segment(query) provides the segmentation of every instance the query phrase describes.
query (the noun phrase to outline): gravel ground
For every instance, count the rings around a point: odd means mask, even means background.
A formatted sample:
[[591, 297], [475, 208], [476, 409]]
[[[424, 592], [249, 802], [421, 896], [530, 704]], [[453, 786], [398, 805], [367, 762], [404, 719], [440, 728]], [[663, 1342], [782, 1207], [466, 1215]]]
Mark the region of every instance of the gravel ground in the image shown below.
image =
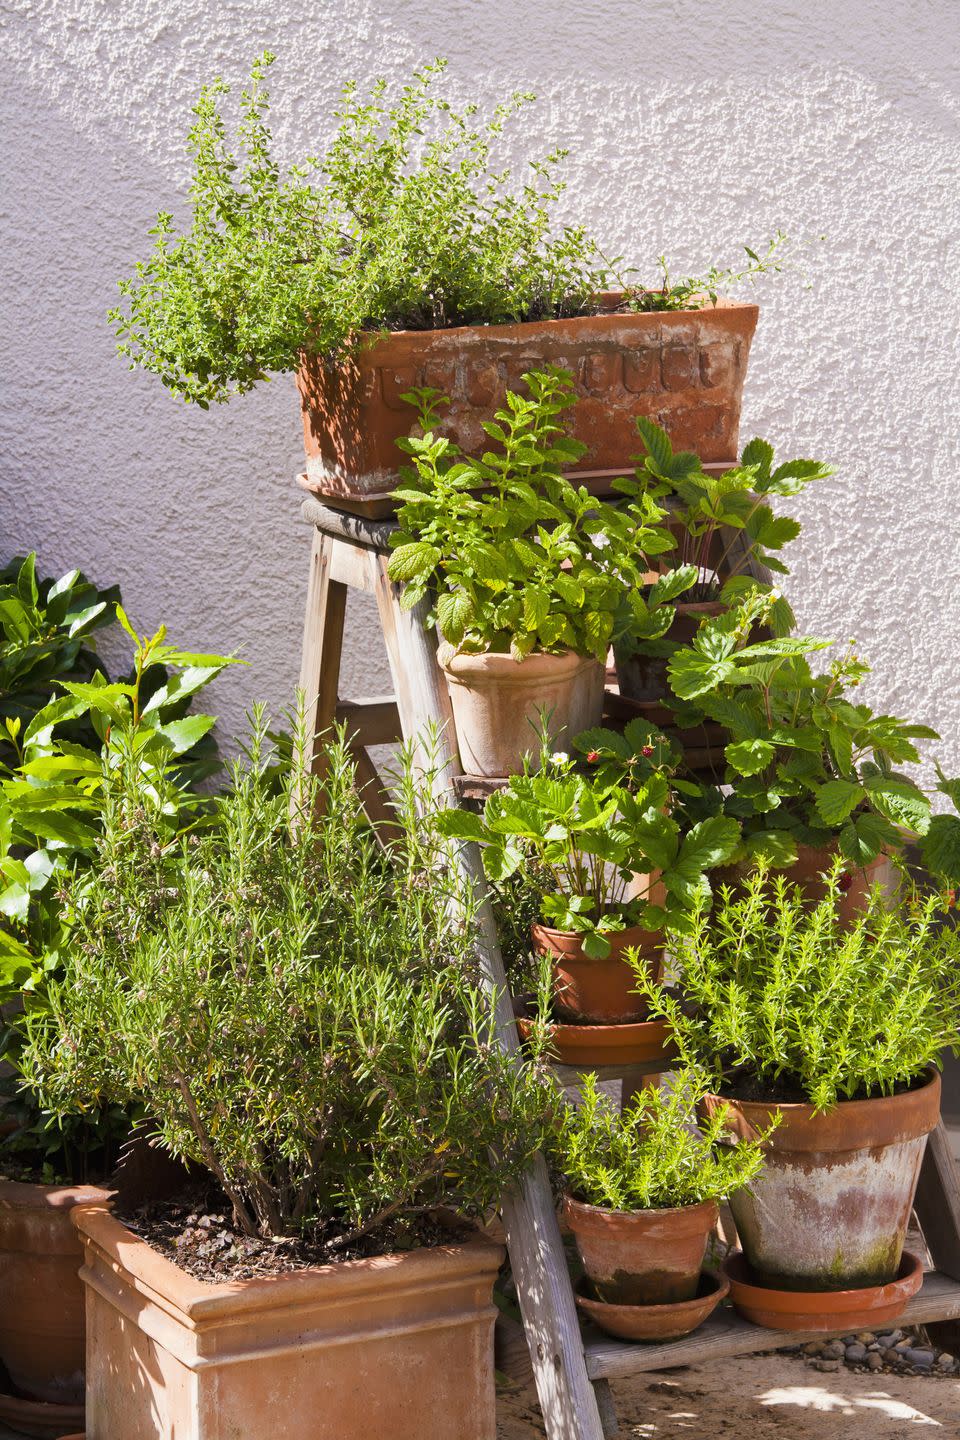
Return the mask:
[[[648, 1373], [613, 1385], [623, 1440], [899, 1440], [918, 1427], [941, 1430], [949, 1440], [960, 1438], [960, 1380], [935, 1371], [927, 1374], [874, 1373], [837, 1361], [837, 1371], [817, 1372], [803, 1355], [768, 1354], [717, 1360], [698, 1367]], [[533, 1390], [526, 1388], [500, 1394], [498, 1440], [542, 1440], [544, 1434]]]

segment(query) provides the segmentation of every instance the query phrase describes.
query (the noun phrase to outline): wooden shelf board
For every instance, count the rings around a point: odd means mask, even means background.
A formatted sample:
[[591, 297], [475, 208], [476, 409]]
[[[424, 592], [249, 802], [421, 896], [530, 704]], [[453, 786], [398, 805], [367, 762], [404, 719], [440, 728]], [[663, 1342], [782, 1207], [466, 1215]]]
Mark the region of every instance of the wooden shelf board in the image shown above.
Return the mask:
[[[812, 1333], [808, 1331], [785, 1332], [756, 1326], [739, 1317], [732, 1310], [723, 1308], [689, 1337], [674, 1342], [651, 1344], [621, 1342], [611, 1339], [589, 1339], [584, 1346], [588, 1373], [591, 1379], [614, 1379], [648, 1371], [704, 1362], [739, 1354], [780, 1349], [809, 1341], [849, 1333], [849, 1325], [832, 1331]], [[960, 1318], [960, 1283], [936, 1271], [926, 1273], [922, 1288], [893, 1324], [900, 1327]]]

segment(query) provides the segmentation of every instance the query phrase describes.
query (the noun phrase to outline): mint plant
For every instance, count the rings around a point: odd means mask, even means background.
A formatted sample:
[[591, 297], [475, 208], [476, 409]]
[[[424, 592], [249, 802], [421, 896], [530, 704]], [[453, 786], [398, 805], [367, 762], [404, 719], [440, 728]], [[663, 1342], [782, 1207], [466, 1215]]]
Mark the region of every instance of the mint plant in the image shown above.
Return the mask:
[[396, 820], [381, 850], [364, 816], [347, 747], [341, 736], [328, 748], [322, 781], [304, 774], [306, 736], [302, 713], [296, 720], [291, 755], [279, 761], [266, 743], [264, 716], [257, 712], [248, 749], [203, 831], [172, 836], [135, 766], [112, 772], [97, 863], [69, 887], [70, 943], [63, 975], [51, 984], [48, 1007], [31, 1015], [23, 1068], [46, 1106], [67, 1115], [81, 1102], [143, 1106], [164, 1149], [210, 1172], [221, 1185], [245, 1234], [301, 1237], [335, 1255], [357, 1239], [416, 1224], [416, 1216], [444, 1205], [474, 1215], [493, 1205], [541, 1148], [556, 1105], [556, 1089], [536, 1054], [519, 1068], [496, 1042], [490, 1008], [480, 988], [471, 895], [463, 892], [446, 845], [431, 826], [434, 800], [404, 758]]
[[718, 1200], [749, 1184], [763, 1166], [763, 1146], [769, 1130], [760, 1139], [724, 1146], [726, 1112], [723, 1106], [697, 1127], [698, 1080], [692, 1072], [676, 1073], [669, 1089], [652, 1084], [638, 1091], [624, 1112], [600, 1091], [596, 1074], [584, 1075], [579, 1105], [567, 1107], [553, 1149], [555, 1163], [573, 1197], [585, 1203], [622, 1212], [678, 1208]]
[[[685, 831], [671, 812], [672, 793], [668, 775], [651, 765], [641, 780], [635, 771], [630, 787], [597, 774], [580, 774], [567, 754], [544, 755], [540, 771], [511, 777], [505, 788], [487, 797], [482, 816], [463, 810], [450, 810], [437, 818], [443, 834], [482, 845], [486, 872], [494, 884], [501, 885], [525, 866], [533, 866], [546, 882], [540, 908], [543, 920], [553, 928], [581, 935], [585, 954], [602, 958], [610, 950], [609, 934], [638, 925], [653, 931], [668, 925], [681, 928], [700, 897], [709, 893], [708, 871], [728, 859], [738, 845], [738, 822], [722, 815], [705, 818]], [[643, 874], [661, 879], [667, 896], [664, 905], [627, 897], [632, 880]]]
[[463, 458], [456, 444], [436, 433], [439, 397], [432, 391], [413, 392], [424, 434], [397, 442], [413, 460], [394, 495], [401, 503], [389, 567], [390, 578], [405, 584], [403, 604], [410, 607], [430, 592], [436, 597], [432, 621], [449, 644], [471, 652], [508, 651], [519, 661], [535, 650], [549, 652], [570, 649], [602, 660], [624, 614], [624, 592], [639, 584], [647, 555], [661, 553], [673, 543], [657, 522], [662, 513], [655, 504], [639, 505], [631, 516], [574, 485], [562, 473], [586, 448], [563, 433], [561, 416], [575, 401], [570, 373], [553, 367], [525, 375], [528, 397], [508, 390], [503, 408], [483, 427], [499, 448], [475, 460]]
[[960, 934], [944, 921], [940, 898], [904, 894], [904, 902], [889, 908], [879, 893], [868, 910], [852, 918], [841, 914], [843, 867], [838, 860], [830, 872], [825, 896], [813, 909], [800, 890], [762, 864], [739, 895], [726, 894], [710, 913], [699, 906], [689, 933], [676, 936], [681, 998], [649, 982], [636, 964], [637, 987], [654, 1013], [668, 1020], [684, 1064], [698, 1068], [716, 1093], [753, 1099], [804, 1100], [822, 1111], [837, 1102], [894, 1093], [895, 1087], [915, 1083], [946, 1049], [960, 1047]]

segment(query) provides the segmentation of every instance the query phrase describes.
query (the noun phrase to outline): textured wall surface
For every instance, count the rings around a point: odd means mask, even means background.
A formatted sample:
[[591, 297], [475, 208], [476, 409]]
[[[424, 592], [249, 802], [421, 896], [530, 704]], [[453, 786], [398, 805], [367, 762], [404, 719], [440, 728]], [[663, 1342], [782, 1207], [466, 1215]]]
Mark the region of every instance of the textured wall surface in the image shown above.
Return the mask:
[[[142, 628], [162, 622], [188, 647], [237, 649], [251, 664], [220, 681], [219, 708], [229, 733], [255, 697], [286, 704], [297, 674], [308, 545], [292, 480], [299, 456], [298, 409], [290, 376], [209, 414], [186, 407], [118, 361], [104, 316], [116, 282], [146, 250], [145, 233], [158, 207], [174, 207], [187, 175], [182, 138], [198, 86], [218, 73], [239, 80], [261, 47], [279, 52], [272, 79], [277, 140], [289, 160], [324, 143], [338, 86], [348, 77], [398, 76], [438, 52], [449, 56], [456, 91], [489, 101], [518, 86], [538, 91], [535, 143], [570, 145], [568, 214], [587, 223], [610, 250], [646, 267], [665, 249], [680, 271], [726, 261], [779, 226], [811, 242], [800, 274], [771, 279], [753, 292], [763, 307], [745, 397], [743, 438], [760, 432], [788, 452], [832, 459], [839, 475], [797, 505], [805, 525], [789, 586], [803, 627], [858, 642], [875, 667], [870, 698], [942, 729], [947, 761], [960, 766], [960, 707], [957, 458], [960, 203], [955, 0], [849, 0], [812, 7], [807, 0], [643, 0], [397, 0], [387, 7], [362, 0], [218, 0], [7, 0], [0, 12], [0, 270], [0, 558], [35, 546], [47, 571], [81, 563], [99, 582], [121, 581], [128, 610]], [[348, 693], [385, 688], [385, 664], [361, 606], [350, 623]]]

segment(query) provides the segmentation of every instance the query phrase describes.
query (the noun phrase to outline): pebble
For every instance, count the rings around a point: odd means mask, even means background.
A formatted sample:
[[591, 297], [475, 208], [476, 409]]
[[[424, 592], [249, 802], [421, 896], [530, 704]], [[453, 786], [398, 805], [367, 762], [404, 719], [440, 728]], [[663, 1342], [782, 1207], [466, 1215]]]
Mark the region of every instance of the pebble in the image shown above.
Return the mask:
[[803, 1354], [809, 1356], [816, 1356], [822, 1353], [824, 1346], [824, 1342], [820, 1341], [811, 1341], [803, 1345], [802, 1350]]
[[845, 1346], [843, 1340], [832, 1340], [824, 1346], [822, 1353], [823, 1357], [828, 1360], [838, 1360], [844, 1357], [845, 1353]]
[[838, 1371], [844, 1364], [855, 1370], [877, 1373], [883, 1371], [909, 1375], [939, 1374], [944, 1376], [960, 1374], [960, 1358], [925, 1344], [922, 1335], [898, 1329], [881, 1333], [863, 1331], [827, 1341], [814, 1339], [794, 1348], [793, 1353], [800, 1353], [814, 1369], [830, 1372]]
[[879, 1334], [877, 1338], [879, 1344], [884, 1348], [888, 1348], [893, 1346], [902, 1339], [903, 1333], [900, 1329], [893, 1331]]
[[937, 1359], [937, 1368], [948, 1371], [953, 1369], [955, 1364], [954, 1357], [946, 1352], [941, 1352]]
[[916, 1369], [931, 1369], [934, 1363], [934, 1354], [933, 1350], [918, 1348], [911, 1348], [904, 1352], [905, 1357]]
[[831, 1373], [839, 1371], [840, 1365], [840, 1359], [830, 1359], [820, 1358], [813, 1361], [813, 1368], [821, 1372], [827, 1372]]
[[859, 1364], [865, 1361], [867, 1354], [866, 1346], [863, 1343], [857, 1342], [845, 1346], [845, 1358], [848, 1363]]
[[866, 1363], [868, 1368], [872, 1371], [878, 1371], [882, 1369], [884, 1364], [882, 1354], [878, 1351], [871, 1351], [867, 1356]]
[[856, 1342], [868, 1346], [876, 1342], [877, 1337], [872, 1331], [861, 1331], [856, 1336]]

